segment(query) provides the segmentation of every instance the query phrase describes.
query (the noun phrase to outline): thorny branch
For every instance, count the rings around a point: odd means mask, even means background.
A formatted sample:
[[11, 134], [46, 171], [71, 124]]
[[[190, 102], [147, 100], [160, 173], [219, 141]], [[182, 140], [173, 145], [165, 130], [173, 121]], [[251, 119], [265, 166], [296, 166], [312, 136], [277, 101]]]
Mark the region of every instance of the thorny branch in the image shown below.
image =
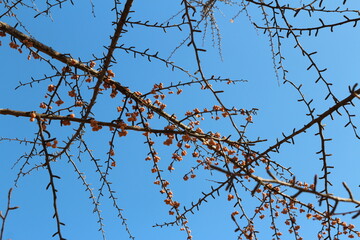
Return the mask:
[[11, 197], [13, 189], [11, 188], [10, 188], [8, 193], [7, 202], [7, 206], [4, 216], [3, 214], [0, 210], [0, 217], [2, 221], [0, 235], [0, 240], [3, 240], [3, 237], [5, 228], [5, 224], [8, 216], [10, 212], [10, 211], [15, 210], [19, 208], [18, 206], [12, 207], [11, 206]]

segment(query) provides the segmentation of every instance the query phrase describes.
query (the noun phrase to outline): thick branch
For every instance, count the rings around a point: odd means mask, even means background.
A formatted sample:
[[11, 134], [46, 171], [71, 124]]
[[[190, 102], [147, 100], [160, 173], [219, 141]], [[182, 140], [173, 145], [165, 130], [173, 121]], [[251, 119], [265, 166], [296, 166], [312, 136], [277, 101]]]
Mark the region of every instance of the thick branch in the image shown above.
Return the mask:
[[99, 72], [80, 62], [70, 57], [60, 53], [56, 51], [50, 47], [40, 42], [35, 39], [30, 37], [5, 23], [0, 21], [0, 30], [11, 35], [12, 36], [22, 42], [26, 41], [32, 43], [33, 47], [37, 50], [44, 53], [49, 56], [65, 64], [73, 66], [86, 72], [96, 77], [97, 77]]
[[255, 160], [255, 161], [266, 155], [270, 152], [276, 151], [283, 143], [287, 142], [297, 135], [304, 132], [315, 124], [320, 122], [327, 117], [332, 114], [340, 108], [348, 104], [355, 98], [360, 94], [360, 89], [356, 89], [358, 90], [351, 92], [351, 94], [347, 97], [333, 106], [323, 113], [316, 118], [305, 125], [300, 129], [296, 131], [293, 131], [293, 133], [284, 138], [280, 141], [270, 147], [265, 151], [257, 156]]
[[[187, 134], [193, 137], [200, 139], [212, 139], [216, 141], [226, 142], [231, 145], [240, 144], [237, 142], [235, 142], [228, 139], [219, 138], [212, 136], [208, 134], [203, 134], [192, 131], [193, 132], [177, 130], [163, 129], [145, 128], [137, 126], [126, 126], [122, 129], [142, 132], [146, 132], [162, 134], [170, 134], [183, 135]], [[68, 116], [57, 115], [36, 113], [31, 111], [27, 112], [8, 109], [0, 109], [0, 115], [9, 115], [17, 117], [25, 117], [32, 118], [31, 114], [34, 113], [37, 115], [35, 116], [42, 119], [55, 120], [67, 120], [73, 122], [81, 123], [86, 124], [91, 124], [92, 119], [77, 118], [73, 118]], [[96, 121], [98, 126], [103, 126], [116, 128], [119, 127], [119, 123], [115, 121], [108, 122], [100, 121]], [[259, 140], [257, 141], [249, 141], [244, 144], [253, 144], [267, 140]], [[11, 140], [13, 139], [8, 139]]]

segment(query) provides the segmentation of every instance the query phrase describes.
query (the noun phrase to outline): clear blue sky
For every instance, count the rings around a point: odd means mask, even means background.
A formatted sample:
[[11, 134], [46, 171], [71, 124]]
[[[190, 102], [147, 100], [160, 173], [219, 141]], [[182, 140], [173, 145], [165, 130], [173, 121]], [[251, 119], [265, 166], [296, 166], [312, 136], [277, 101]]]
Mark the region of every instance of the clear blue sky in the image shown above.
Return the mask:
[[[297, 101], [298, 95], [291, 85], [278, 83], [274, 71], [268, 37], [260, 30], [256, 31], [244, 13], [230, 23], [237, 10], [225, 7], [223, 14], [216, 13], [222, 37], [222, 61], [216, 47], [212, 49], [212, 40], [209, 34], [204, 38], [204, 47], [209, 51], [201, 54], [204, 70], [207, 77], [216, 76], [227, 78], [248, 80], [234, 85], [214, 83], [214, 89], [226, 91], [221, 96], [225, 106], [249, 109], [254, 108], [260, 109], [247, 130], [248, 137], [254, 140], [258, 137], [269, 140], [254, 147], [256, 151], [264, 150], [282, 137], [281, 132], [290, 133], [293, 128], [300, 128], [311, 119], [305, 116], [305, 106]], [[186, 235], [177, 226], [164, 228], [152, 228], [156, 224], [174, 220], [168, 213], [169, 208], [164, 203], [159, 186], [152, 184], [156, 177], [151, 172], [152, 164], [143, 160], [148, 152], [144, 137], [139, 133], [131, 133], [125, 138], [116, 139], [115, 146], [117, 165], [112, 171], [109, 177], [118, 198], [118, 202], [135, 239], [171, 240], [186, 239]], [[75, 5], [63, 4], [62, 9], [54, 8], [51, 16], [40, 16], [34, 19], [34, 12], [25, 8], [16, 11], [18, 18], [34, 38], [62, 53], [71, 53], [72, 57], [87, 61], [92, 59], [92, 55], [101, 57], [110, 41], [109, 37], [113, 30], [114, 13], [110, 12], [113, 2], [93, 0], [95, 14], [94, 18], [90, 1], [75, 1]], [[21, 207], [12, 212], [8, 220], [4, 239], [49, 239], [56, 230], [50, 191], [45, 190], [48, 183], [48, 174], [43, 168], [20, 179], [13, 193], [12, 204]], [[328, 30], [321, 31], [318, 37], [301, 37], [302, 44], [309, 52], [318, 51], [315, 59], [320, 66], [329, 70], [323, 74], [333, 85], [333, 90], [341, 100], [348, 95], [348, 86], [359, 82], [360, 35], [357, 28], [345, 25], [339, 27], [332, 33]], [[20, 54], [15, 50], [8, 47], [10, 38], [1, 38], [0, 57], [1, 84], [0, 91], [0, 107], [23, 111], [41, 111], [38, 104], [43, 101], [50, 81], [14, 89], [20, 84], [54, 73], [45, 63], [34, 60], [26, 61], [26, 53]], [[71, 165], [64, 157], [54, 164], [54, 172], [63, 178], [55, 183], [59, 190], [59, 214], [64, 223], [63, 234], [66, 239], [102, 239], [96, 215], [88, 195]], [[335, 121], [324, 120], [326, 137], [335, 139], [326, 146], [333, 155], [329, 158], [330, 164], [335, 166], [330, 178], [334, 185], [331, 191], [342, 196], [348, 197], [340, 182], [345, 181], [353, 189], [354, 197], [360, 197], [358, 189], [358, 152], [359, 140], [355, 139], [351, 128], [344, 128], [346, 117], [335, 116]], [[116, 74], [115, 80], [135, 91], [149, 92], [154, 84], [162, 82], [166, 85], [190, 80], [184, 73], [164, 67], [162, 62], [147, 59], [117, 50], [115, 54], [117, 63], [112, 69]], [[235, 226], [230, 218], [233, 202], [227, 202], [227, 192], [220, 190], [220, 196], [202, 205], [199, 211], [188, 217], [194, 239], [236, 239]], [[312, 181], [313, 175], [321, 170], [321, 162], [315, 154], [320, 148], [320, 140], [314, 136], [315, 128], [295, 138], [296, 145], [283, 145], [280, 154], [271, 154], [272, 159], [292, 168], [301, 177], [300, 181]], [[333, 104], [332, 100], [323, 101], [326, 96], [324, 84], [314, 84], [316, 73], [311, 70], [306, 72], [309, 63], [294, 46], [293, 38], [283, 40], [283, 52], [288, 78], [298, 84], [303, 83], [303, 91], [308, 99], [314, 98], [315, 114], [320, 114]], [[119, 40], [128, 47], [134, 46], [140, 51], [149, 48], [149, 53], [159, 52], [159, 56], [167, 58], [186, 35], [188, 28], [185, 24], [182, 31], [170, 28], [166, 34], [160, 29], [149, 29], [141, 26], [127, 27], [128, 32]], [[197, 178], [184, 182], [181, 177], [197, 163], [189, 156], [182, 162], [176, 164], [174, 173], [164, 172], [164, 176], [170, 181], [176, 199], [184, 206], [188, 206], [202, 196], [201, 191], [208, 192], [212, 184], [211, 180], [220, 181], [226, 179], [221, 174], [197, 171]], [[0, 141], [0, 210], [5, 210], [7, 191], [13, 184], [23, 160], [13, 167], [18, 158], [31, 149], [31, 145], [18, 144], [14, 142]], [[166, 97], [167, 112], [183, 116], [187, 110], [211, 108], [216, 102], [212, 95], [205, 91], [201, 91], [199, 85], [183, 88], [183, 95]], [[133, 21], [164, 22], [181, 9], [180, 1], [135, 1], [131, 15]], [[27, 119], [0, 115], [0, 137], [25, 139], [32, 140], [38, 127]], [[107, 239], [127, 239], [128, 236], [116, 215], [108, 196], [103, 196], [101, 206]], [[85, 136], [95, 156], [104, 161], [109, 150], [108, 142], [111, 136], [108, 131], [93, 132], [89, 131]], [[98, 120], [110, 121], [116, 118], [115, 107], [121, 105], [121, 98], [111, 99], [107, 93], [99, 98], [95, 112]], [[192, 48], [184, 47], [173, 55], [172, 61], [193, 73], [197, 70]], [[99, 176], [89, 158], [84, 156], [78, 164], [96, 192], [99, 186]], [[206, 130], [236, 136], [228, 121], [205, 121], [202, 128]], [[155, 145], [162, 158], [161, 167], [166, 169], [175, 148], [162, 145], [165, 138], [160, 137]], [[300, 231], [304, 239], [315, 239], [317, 231], [313, 231], [312, 222], [299, 215], [299, 221], [304, 221]], [[52, 135], [64, 140], [69, 136], [76, 124], [61, 129], [55, 121], [50, 128]], [[259, 239], [270, 239], [269, 218], [256, 223], [261, 234]], [[315, 18], [312, 22], [304, 15], [292, 23], [297, 26], [320, 25]], [[257, 203], [249, 197], [249, 193], [243, 193], [244, 205], [251, 214]], [[250, 7], [249, 13], [254, 21], [261, 23], [260, 9]], [[17, 21], [4, 16], [0, 20], [14, 25]], [[76, 143], [72, 148], [75, 162], [78, 155]], [[325, 19], [329, 22], [338, 20], [329, 14]], [[202, 34], [197, 34], [198, 45], [202, 45]], [[41, 163], [44, 159], [34, 158], [32, 164]], [[359, 114], [359, 109], [350, 107], [352, 114]], [[246, 119], [238, 118], [239, 124], [244, 124]], [[165, 126], [160, 121], [153, 126]], [[0, 15], [5, 10], [1, 4]], [[360, 118], [355, 118], [355, 123], [359, 123]], [[63, 64], [56, 64], [60, 69]], [[26, 32], [18, 25], [19, 30]], [[279, 218], [279, 226], [283, 224]]]

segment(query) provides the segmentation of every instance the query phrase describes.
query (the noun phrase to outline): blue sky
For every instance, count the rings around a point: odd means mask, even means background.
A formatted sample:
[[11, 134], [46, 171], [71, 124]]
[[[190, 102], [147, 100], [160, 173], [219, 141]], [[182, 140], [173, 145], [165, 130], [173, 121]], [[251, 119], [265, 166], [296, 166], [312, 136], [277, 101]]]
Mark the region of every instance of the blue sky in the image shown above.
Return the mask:
[[[310, 120], [303, 104], [297, 102], [298, 94], [289, 84], [278, 84], [274, 71], [268, 37], [260, 30], [256, 31], [245, 14], [241, 14], [231, 24], [230, 20], [236, 15], [236, 10], [224, 7], [223, 14], [216, 12], [222, 38], [222, 59], [212, 45], [211, 34], [204, 37], [204, 46], [208, 51], [200, 55], [206, 76], [220, 76], [226, 78], [248, 80], [232, 85], [213, 83], [214, 89], [226, 91], [220, 95], [225, 106], [249, 109], [254, 108], [259, 109], [247, 131], [247, 136], [253, 140], [259, 137], [269, 141], [257, 145], [255, 149], [260, 152], [282, 138], [281, 132], [290, 133], [293, 128], [300, 128]], [[186, 239], [186, 235], [177, 226], [164, 228], [152, 228], [156, 224], [175, 220], [168, 213], [169, 208], [164, 203], [159, 186], [153, 184], [155, 177], [151, 172], [152, 164], [143, 160], [148, 152], [144, 137], [140, 133], [132, 132], [125, 138], [116, 138], [115, 145], [117, 166], [112, 171], [109, 177], [121, 208], [133, 235], [138, 239]], [[34, 12], [23, 8], [17, 10], [17, 16], [24, 24], [33, 37], [63, 53], [71, 53], [72, 57], [87, 61], [91, 60], [93, 55], [101, 57], [110, 41], [109, 37], [113, 30], [114, 13], [110, 12], [113, 2], [93, 0], [95, 15], [94, 18], [90, 1], [75, 1], [75, 5], [63, 4], [62, 9], [54, 8], [50, 16], [40, 16], [34, 19]], [[20, 208], [12, 212], [7, 222], [4, 239], [49, 239], [56, 230], [52, 207], [51, 192], [45, 190], [48, 180], [47, 172], [42, 168], [20, 179], [13, 193], [12, 203]], [[333, 85], [333, 90], [341, 100], [349, 95], [348, 86], [359, 82], [359, 31], [351, 26], [339, 26], [332, 34], [329, 30], [321, 30], [318, 37], [301, 37], [302, 44], [309, 52], [318, 51], [315, 59], [320, 66], [329, 69], [323, 74]], [[41, 111], [38, 104], [43, 101], [50, 81], [46, 81], [14, 90], [19, 84], [31, 81], [31, 77], [39, 79], [54, 73], [45, 63], [35, 60], [26, 61], [26, 53], [20, 54], [15, 50], [8, 47], [10, 38], [1, 38], [2, 44], [0, 48], [2, 80], [0, 91], [0, 107], [23, 111]], [[54, 170], [62, 179], [58, 181], [60, 217], [66, 225], [63, 229], [63, 235], [68, 239], [102, 239], [89, 196], [67, 159], [62, 157], [54, 166]], [[357, 172], [359, 168], [358, 151], [359, 140], [355, 138], [350, 127], [344, 128], [346, 117], [335, 116], [335, 121], [325, 120], [326, 127], [325, 135], [333, 140], [326, 147], [333, 156], [329, 158], [330, 164], [335, 166], [330, 178], [334, 185], [331, 191], [342, 196], [348, 197], [340, 182], [345, 181], [353, 190], [353, 195], [359, 197]], [[190, 81], [185, 73], [164, 67], [164, 63], [154, 60], [150, 62], [138, 55], [136, 58], [118, 49], [115, 54], [118, 63], [111, 68], [116, 74], [115, 80], [134, 91], [149, 92], [154, 84], [162, 82], [166, 84]], [[199, 211], [188, 217], [194, 239], [236, 239], [235, 226], [230, 218], [234, 203], [227, 201], [227, 192], [221, 190], [220, 196], [202, 205]], [[320, 140], [314, 136], [315, 128], [295, 138], [296, 145], [282, 145], [280, 154], [271, 154], [272, 159], [293, 169], [303, 181], [311, 182], [314, 174], [320, 172], [322, 165], [315, 153], [320, 149]], [[293, 38], [283, 40], [282, 50], [289, 79], [302, 86], [307, 99], [313, 99], [317, 114], [321, 114], [333, 104], [332, 100], [323, 101], [326, 96], [323, 83], [315, 84], [316, 74], [313, 70], [306, 71], [309, 63], [294, 46]], [[149, 53], [157, 53], [166, 59], [185, 37], [189, 27], [185, 25], [182, 31], [170, 28], [165, 35], [161, 29], [149, 29], [141, 26], [127, 27], [128, 32], [120, 39], [120, 44], [142, 51], [149, 48]], [[184, 182], [181, 177], [196, 164], [195, 159], [189, 157], [181, 163], [176, 163], [176, 171], [170, 175], [166, 170], [164, 176], [170, 181], [175, 197], [184, 206], [188, 206], [202, 196], [201, 192], [208, 192], [213, 181], [222, 181], [226, 178], [222, 174], [197, 171], [197, 178]], [[0, 209], [5, 211], [7, 191], [13, 186], [22, 161], [13, 167], [18, 158], [31, 149], [31, 145], [18, 144], [14, 142], [0, 141], [0, 176]], [[183, 95], [166, 97], [167, 112], [183, 117], [187, 110], [210, 108], [217, 102], [209, 92], [200, 90], [200, 84], [183, 88]], [[131, 15], [133, 21], [164, 22], [181, 9], [180, 2], [157, 0], [153, 1], [135, 1]], [[37, 125], [26, 119], [0, 115], [0, 136], [7, 138], [32, 139], [37, 131]], [[117, 217], [108, 195], [101, 199], [101, 207], [107, 239], [127, 239], [128, 235]], [[89, 128], [85, 137], [96, 158], [106, 161], [111, 135], [109, 131], [91, 132]], [[100, 97], [94, 110], [98, 120], [110, 121], [117, 117], [115, 107], [121, 105], [121, 97], [112, 100], [107, 93]], [[90, 158], [83, 155], [79, 163], [76, 143], [72, 148], [73, 159], [85, 174], [95, 192], [99, 187], [99, 177]], [[183, 47], [173, 55], [172, 61], [193, 73], [196, 69], [192, 48]], [[227, 120], [214, 121], [206, 120], [202, 125], [204, 130], [237, 136]], [[162, 158], [161, 167], [166, 169], [175, 147], [163, 146], [164, 137], [160, 137], [155, 145]], [[49, 128], [53, 136], [65, 141], [76, 125], [61, 128], [55, 121]], [[305, 239], [315, 239], [318, 230], [313, 230], [312, 221], [299, 216], [302, 226], [301, 233]], [[269, 219], [257, 222], [257, 228], [264, 234], [258, 239], [270, 239]], [[303, 15], [293, 21], [296, 26], [319, 25], [319, 21], [310, 19]], [[243, 202], [250, 214], [258, 203], [244, 193]], [[253, 20], [262, 23], [259, 9], [250, 6], [249, 12]], [[0, 20], [13, 25], [17, 22], [12, 18], [5, 17]], [[327, 23], [338, 19], [330, 14], [323, 17]], [[359, 108], [350, 107], [351, 114], [359, 114]], [[243, 116], [236, 119], [240, 125], [246, 122]], [[197, 36], [198, 46], [203, 42], [201, 33]], [[162, 121], [154, 121], [154, 126], [164, 126]], [[33, 164], [43, 162], [41, 158], [35, 158]], [[309, 201], [314, 201], [314, 197], [303, 197]], [[354, 118], [357, 124], [360, 118]], [[60, 69], [63, 64], [56, 64]], [[24, 31], [19, 25], [18, 30]]]

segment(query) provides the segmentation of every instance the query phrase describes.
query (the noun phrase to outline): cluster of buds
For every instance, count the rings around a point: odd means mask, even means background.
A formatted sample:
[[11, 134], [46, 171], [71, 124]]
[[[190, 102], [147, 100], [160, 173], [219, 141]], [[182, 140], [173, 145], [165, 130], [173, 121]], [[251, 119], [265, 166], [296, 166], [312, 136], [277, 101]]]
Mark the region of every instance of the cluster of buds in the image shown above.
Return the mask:
[[95, 119], [91, 119], [90, 122], [90, 126], [92, 127], [92, 131], [98, 131], [103, 128], [102, 127], [101, 125], [98, 125], [98, 123]]

